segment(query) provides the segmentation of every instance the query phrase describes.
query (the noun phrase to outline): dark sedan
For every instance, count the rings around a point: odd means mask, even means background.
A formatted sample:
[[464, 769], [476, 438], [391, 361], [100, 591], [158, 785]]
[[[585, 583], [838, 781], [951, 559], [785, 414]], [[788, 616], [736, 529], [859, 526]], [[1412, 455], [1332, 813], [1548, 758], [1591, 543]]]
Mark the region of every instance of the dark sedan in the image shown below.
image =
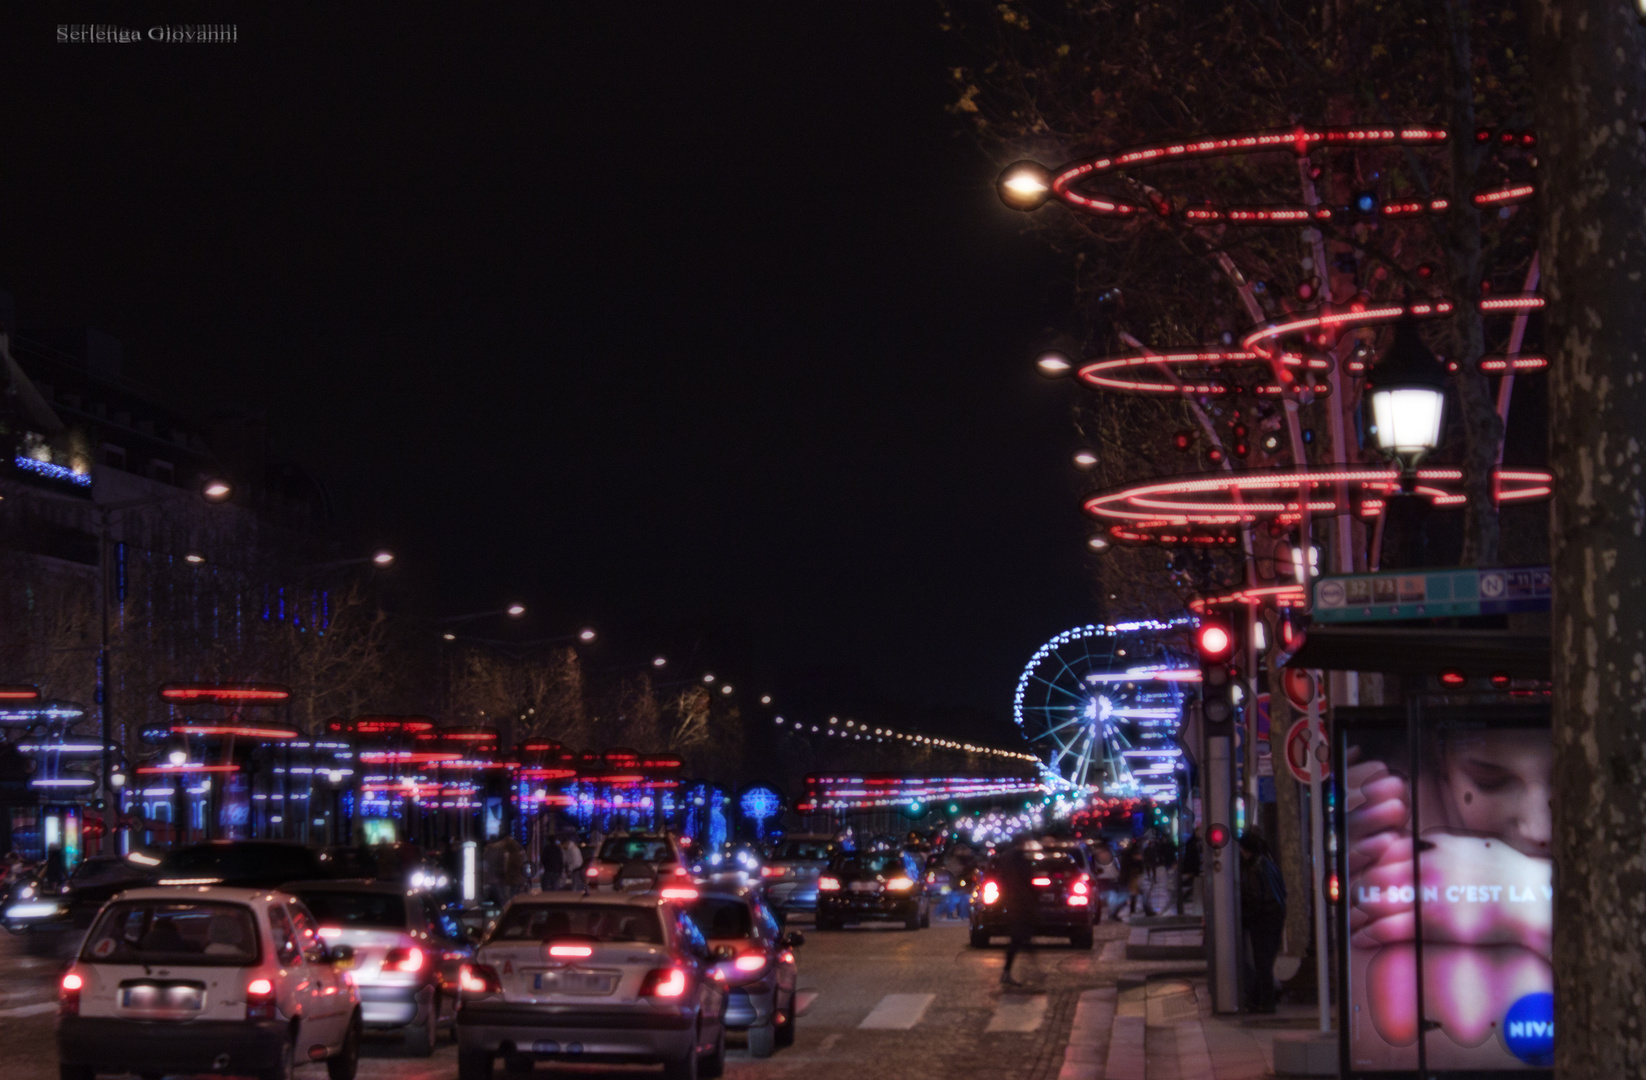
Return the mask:
[[[1093, 925], [1098, 903], [1097, 892], [1089, 873], [1068, 852], [1030, 852], [1035, 921], [1033, 933], [1037, 936], [1068, 937], [1074, 948], [1091, 949], [1093, 942]], [[1006, 894], [996, 861], [981, 875], [973, 897], [970, 927], [970, 943], [977, 948], [988, 947], [992, 937], [1010, 934]]]
[[929, 900], [922, 870], [917, 857], [908, 852], [869, 852], [839, 855], [819, 877], [816, 928], [821, 931], [838, 930], [847, 922], [889, 921], [901, 922], [910, 930], [928, 927], [930, 918]]

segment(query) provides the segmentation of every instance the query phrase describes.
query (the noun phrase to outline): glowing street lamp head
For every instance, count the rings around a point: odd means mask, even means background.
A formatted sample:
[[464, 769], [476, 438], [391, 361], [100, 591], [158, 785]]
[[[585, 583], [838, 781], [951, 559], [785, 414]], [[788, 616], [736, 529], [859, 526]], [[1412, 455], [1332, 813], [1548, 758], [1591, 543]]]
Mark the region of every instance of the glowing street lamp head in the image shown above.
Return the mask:
[[201, 489], [201, 495], [209, 503], [224, 503], [233, 496], [233, 486], [225, 480], [218, 478], [211, 478], [206, 480]]
[[454, 641], [456, 638], [456, 634], [449, 632], [442, 633], [443, 640], [448, 641]]
[[731, 684], [723, 684], [721, 688], [722, 694], [727, 695], [731, 694], [733, 691]]
[[372, 555], [371, 559], [374, 564], [380, 567], [389, 567], [395, 562], [395, 555], [390, 551], [386, 549], [380, 549]]
[[1087, 545], [1090, 550], [1096, 553], [1104, 553], [1112, 546], [1110, 540], [1101, 534], [1094, 534], [1087, 538]]
[[1051, 193], [1051, 173], [1045, 166], [1033, 161], [1021, 160], [1007, 167], [1000, 175], [997, 181], [997, 192], [1006, 206], [1019, 211], [1033, 211], [1045, 204]]
[[711, 673], [705, 673], [702, 678], [702, 681], [706, 684], [712, 684], [715, 680], [715, 676]]
[[1088, 450], [1082, 450], [1075, 453], [1072, 460], [1075, 466], [1083, 471], [1089, 470], [1097, 465], [1099, 461], [1098, 457], [1092, 452]]
[[667, 662], [666, 657], [658, 656], [652, 660], [652, 666], [659, 668], [666, 666]]
[[1056, 378], [1066, 375], [1073, 370], [1073, 363], [1066, 354], [1055, 350], [1048, 350], [1040, 355], [1035, 361], [1038, 372], [1048, 378]]
[[526, 609], [523, 604], [516, 603], [508, 606], [506, 612], [509, 617], [518, 618], [525, 614]]
[[585, 643], [594, 641], [597, 637], [597, 633], [593, 628], [585, 627], [577, 635], [579, 640]]
[[773, 699], [772, 699], [771, 695], [762, 695], [760, 700], [762, 705], [770, 705]]
[[1444, 418], [1444, 372], [1441, 365], [1423, 341], [1413, 317], [1408, 314], [1395, 323], [1393, 343], [1367, 378], [1378, 447], [1387, 455], [1401, 462], [1409, 473], [1440, 442]]
[[204, 556], [196, 552], [189, 552], [184, 557], [187, 562], [194, 565], [198, 565], [205, 562]]
[[187, 754], [185, 750], [179, 748], [171, 750], [168, 755], [169, 762], [174, 766], [182, 766], [187, 760]]

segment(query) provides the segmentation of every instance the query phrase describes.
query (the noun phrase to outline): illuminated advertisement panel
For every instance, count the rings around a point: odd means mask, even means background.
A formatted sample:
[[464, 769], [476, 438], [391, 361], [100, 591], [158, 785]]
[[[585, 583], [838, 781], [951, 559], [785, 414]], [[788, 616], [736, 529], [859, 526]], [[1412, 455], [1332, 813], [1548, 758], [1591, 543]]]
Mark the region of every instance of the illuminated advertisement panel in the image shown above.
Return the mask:
[[1546, 706], [1504, 705], [1414, 706], [1410, 717], [1401, 710], [1338, 710], [1338, 868], [1344, 882], [1339, 922], [1343, 979], [1341, 999], [1346, 1076], [1453, 1073], [1475, 1077], [1548, 1075], [1553, 1047], [1552, 905], [1550, 795], [1552, 754]]

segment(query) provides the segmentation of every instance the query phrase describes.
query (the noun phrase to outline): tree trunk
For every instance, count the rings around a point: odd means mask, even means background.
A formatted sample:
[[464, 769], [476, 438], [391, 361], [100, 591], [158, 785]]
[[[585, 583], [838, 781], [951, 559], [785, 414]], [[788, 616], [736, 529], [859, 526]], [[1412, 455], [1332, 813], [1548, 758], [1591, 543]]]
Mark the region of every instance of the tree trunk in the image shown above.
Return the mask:
[[1446, 217], [1446, 241], [1455, 309], [1451, 320], [1453, 342], [1447, 358], [1459, 365], [1454, 379], [1464, 430], [1463, 486], [1466, 497], [1462, 566], [1493, 566], [1498, 559], [1500, 528], [1496, 506], [1491, 497], [1491, 475], [1503, 429], [1487, 379], [1477, 368], [1484, 351], [1484, 323], [1476, 304], [1484, 271], [1480, 211], [1471, 200], [1479, 180], [1483, 149], [1473, 140], [1476, 127], [1470, 6], [1466, 0], [1448, 0], [1444, 11], [1450, 58], [1447, 110], [1450, 127], [1451, 208]]
[[1646, 1068], [1646, 760], [1646, 503], [1642, 418], [1646, 413], [1646, 328], [1642, 305], [1646, 284], [1646, 132], [1646, 32], [1634, 5], [1616, 0], [1531, 0], [1527, 5], [1534, 55], [1542, 210], [1541, 252], [1548, 307], [1545, 337], [1551, 359], [1550, 456], [1556, 484], [1551, 543], [1555, 589], [1553, 620], [1554, 737], [1553, 846], [1556, 885], [1553, 960], [1556, 985], [1556, 1075], [1564, 1078], [1640, 1077]]

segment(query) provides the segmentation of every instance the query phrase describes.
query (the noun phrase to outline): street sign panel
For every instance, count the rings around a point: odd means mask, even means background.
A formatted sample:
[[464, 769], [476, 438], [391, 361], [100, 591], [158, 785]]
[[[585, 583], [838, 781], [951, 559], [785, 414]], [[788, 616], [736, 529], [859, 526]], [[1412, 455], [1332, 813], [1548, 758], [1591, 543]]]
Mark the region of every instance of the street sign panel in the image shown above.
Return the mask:
[[1400, 571], [1323, 577], [1314, 584], [1313, 620], [1322, 624], [1483, 615], [1549, 610], [1552, 591], [1552, 573], [1547, 566]]

